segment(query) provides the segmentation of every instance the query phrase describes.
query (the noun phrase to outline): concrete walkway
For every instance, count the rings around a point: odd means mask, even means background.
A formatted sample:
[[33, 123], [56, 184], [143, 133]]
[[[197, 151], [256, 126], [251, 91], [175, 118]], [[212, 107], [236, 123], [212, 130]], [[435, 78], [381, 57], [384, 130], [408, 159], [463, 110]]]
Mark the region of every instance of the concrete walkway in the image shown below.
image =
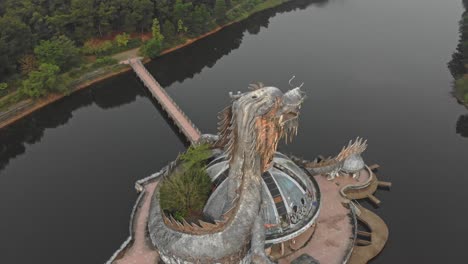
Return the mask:
[[156, 250], [155, 250], [150, 246], [151, 244], [146, 234], [147, 230], [147, 224], [151, 200], [153, 196], [153, 194], [158, 182], [157, 181], [145, 185], [144, 190], [144, 196], [142, 201], [140, 201], [140, 206], [137, 210], [134, 217], [134, 234], [133, 241], [127, 249], [123, 253], [123, 257], [113, 262], [113, 263], [118, 264], [154, 264], [158, 263], [159, 255]]

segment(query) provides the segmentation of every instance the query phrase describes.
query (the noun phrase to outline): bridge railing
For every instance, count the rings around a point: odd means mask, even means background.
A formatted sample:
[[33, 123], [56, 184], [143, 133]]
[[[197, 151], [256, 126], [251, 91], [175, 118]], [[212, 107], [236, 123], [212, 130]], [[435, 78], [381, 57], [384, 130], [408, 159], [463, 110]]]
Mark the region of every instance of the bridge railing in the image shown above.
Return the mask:
[[[156, 85], [158, 89], [162, 92], [173, 105], [177, 110], [188, 122], [195, 131], [200, 135], [202, 135], [200, 131], [193, 123], [188, 117], [185, 113], [165, 90], [161, 86], [156, 80], [153, 76], [146, 68], [140, 60], [133, 60], [128, 64], [132, 67], [144, 84], [146, 86], [151, 89], [152, 85], [147, 82], [140, 74], [144, 74], [150, 78]], [[191, 138], [189, 133], [184, 126], [182, 126], [171, 112], [167, 109], [165, 109], [174, 121], [176, 124], [189, 139], [191, 141], [196, 140]], [[159, 103], [165, 108], [164, 102]], [[143, 71], [143, 73], [139, 73], [139, 69]], [[153, 96], [157, 96], [154, 93]], [[161, 99], [160, 97], [155, 99]]]

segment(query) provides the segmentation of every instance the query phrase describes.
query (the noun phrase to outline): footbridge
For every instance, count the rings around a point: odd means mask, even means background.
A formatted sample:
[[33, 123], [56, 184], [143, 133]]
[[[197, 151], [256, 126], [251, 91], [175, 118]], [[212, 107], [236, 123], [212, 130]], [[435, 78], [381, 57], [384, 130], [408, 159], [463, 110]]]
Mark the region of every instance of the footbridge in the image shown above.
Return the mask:
[[147, 70], [139, 58], [133, 58], [126, 60], [121, 63], [130, 65], [136, 74], [153, 96], [158, 102], [162, 108], [168, 115], [184, 135], [192, 144], [198, 141], [201, 136], [201, 132], [200, 131], [185, 114], [170, 96]]

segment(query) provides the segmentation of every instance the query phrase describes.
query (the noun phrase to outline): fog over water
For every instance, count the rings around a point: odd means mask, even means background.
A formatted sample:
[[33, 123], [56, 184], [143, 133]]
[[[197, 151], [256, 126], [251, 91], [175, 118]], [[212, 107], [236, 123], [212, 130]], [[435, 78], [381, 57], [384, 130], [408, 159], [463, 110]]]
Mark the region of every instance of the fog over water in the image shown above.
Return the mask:
[[[231, 26], [190, 46], [159, 58], [146, 66], [149, 70], [193, 121], [204, 133], [216, 132], [216, 113], [230, 103], [228, 91], [245, 91], [249, 83], [259, 81], [287, 90], [289, 78], [296, 74], [296, 84], [303, 82], [308, 97], [303, 106], [300, 121], [299, 133], [294, 142], [280, 147], [281, 151], [311, 159], [319, 155], [335, 155], [348, 140], [361, 136], [368, 139], [369, 147], [364, 156], [368, 164], [379, 163], [381, 179], [393, 182], [391, 191], [379, 190], [375, 195], [383, 201], [381, 207], [374, 210], [385, 220], [390, 229], [390, 239], [382, 254], [371, 263], [464, 263], [468, 232], [466, 204], [468, 180], [468, 111], [450, 95], [453, 79], [446, 66], [459, 41], [458, 24], [463, 11], [461, 0], [442, 1], [438, 0], [298, 0], [258, 14], [243, 22]], [[185, 144], [132, 72], [102, 82], [46, 107], [0, 132], [0, 263], [104, 263], [127, 237], [129, 216], [136, 197], [134, 182], [159, 170], [186, 148]]]

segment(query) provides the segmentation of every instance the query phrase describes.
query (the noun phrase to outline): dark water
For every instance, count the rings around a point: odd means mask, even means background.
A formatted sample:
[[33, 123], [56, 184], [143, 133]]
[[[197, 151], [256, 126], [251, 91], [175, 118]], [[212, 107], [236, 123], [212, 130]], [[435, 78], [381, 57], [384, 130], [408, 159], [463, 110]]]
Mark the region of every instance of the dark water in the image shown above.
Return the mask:
[[[458, 43], [458, 25], [463, 9], [459, 0], [363, 0], [303, 1], [299, 0], [257, 15], [242, 23], [234, 25], [189, 47], [165, 56], [148, 65], [149, 69], [203, 132], [215, 132], [216, 113], [229, 103], [228, 91], [245, 90], [249, 82], [260, 81], [286, 89], [288, 80], [294, 73], [298, 82], [304, 82], [308, 97], [303, 108], [299, 135], [291, 145], [281, 147], [284, 152], [311, 158], [319, 154], [334, 155], [349, 139], [359, 136], [367, 138], [370, 145], [365, 157], [369, 164], [376, 162], [382, 165], [379, 175], [395, 184], [391, 191], [380, 191], [375, 195], [384, 202], [377, 212], [390, 225], [390, 239], [384, 251], [373, 263], [464, 263], [465, 249], [468, 244], [467, 199], [468, 172], [468, 112], [450, 96], [452, 78], [446, 66]], [[134, 181], [158, 170], [185, 148], [184, 144], [150, 99], [134, 75], [129, 73], [101, 83], [49, 106], [0, 132], [0, 263], [103, 263], [127, 237], [129, 215], [135, 199]]]

